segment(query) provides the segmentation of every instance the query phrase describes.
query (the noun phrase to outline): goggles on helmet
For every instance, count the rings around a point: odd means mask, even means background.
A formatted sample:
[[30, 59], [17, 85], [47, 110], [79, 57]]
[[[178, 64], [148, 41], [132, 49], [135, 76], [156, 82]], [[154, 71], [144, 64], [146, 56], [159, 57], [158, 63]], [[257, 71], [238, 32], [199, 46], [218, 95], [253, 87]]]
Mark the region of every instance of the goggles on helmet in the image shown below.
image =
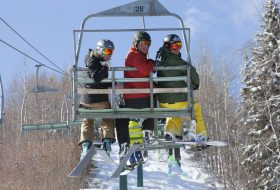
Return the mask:
[[182, 45], [182, 42], [178, 41], [178, 42], [171, 43], [170, 45], [170, 49], [174, 50], [181, 49]]
[[146, 46], [150, 46], [151, 45], [151, 41], [149, 40], [142, 40], [138, 43], [141, 45]]
[[113, 49], [108, 48], [104, 48], [106, 49], [103, 49], [103, 54], [106, 55], [112, 55], [113, 53]]

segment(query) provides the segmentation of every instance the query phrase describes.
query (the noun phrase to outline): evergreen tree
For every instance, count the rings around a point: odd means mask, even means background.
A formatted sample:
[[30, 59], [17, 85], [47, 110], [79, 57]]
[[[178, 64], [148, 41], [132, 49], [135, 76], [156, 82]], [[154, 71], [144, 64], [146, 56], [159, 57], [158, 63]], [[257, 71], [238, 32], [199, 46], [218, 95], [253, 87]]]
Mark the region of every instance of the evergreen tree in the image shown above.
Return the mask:
[[250, 55], [245, 55], [245, 66], [242, 72], [242, 78], [245, 86], [241, 89], [241, 96], [244, 100], [243, 105], [243, 110], [246, 114], [242, 117], [242, 127], [246, 127], [248, 135], [247, 144], [244, 148], [244, 158], [243, 163], [249, 171], [250, 181], [249, 180], [250, 189], [280, 189], [280, 118], [280, 44], [280, 17], [278, 4], [273, 0], [267, 0], [264, 5], [265, 11], [263, 18], [262, 32], [256, 36], [256, 45], [250, 51]]

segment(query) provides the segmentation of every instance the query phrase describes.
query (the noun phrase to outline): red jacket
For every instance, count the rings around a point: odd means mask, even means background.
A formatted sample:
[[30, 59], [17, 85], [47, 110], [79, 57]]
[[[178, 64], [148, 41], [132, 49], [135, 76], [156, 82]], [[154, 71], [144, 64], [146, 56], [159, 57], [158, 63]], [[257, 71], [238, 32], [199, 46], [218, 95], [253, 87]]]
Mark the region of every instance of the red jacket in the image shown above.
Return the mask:
[[[124, 74], [124, 78], [149, 78], [149, 73], [154, 70], [152, 69], [154, 68], [153, 61], [147, 59], [147, 55], [137, 50], [136, 48], [132, 47], [129, 51], [126, 57], [125, 62], [125, 67], [133, 67], [137, 68], [137, 71], [125, 71]], [[124, 84], [124, 88], [149, 88], [149, 82], [128, 82]], [[124, 99], [139, 98], [143, 98], [149, 96], [149, 94], [124, 94]]]

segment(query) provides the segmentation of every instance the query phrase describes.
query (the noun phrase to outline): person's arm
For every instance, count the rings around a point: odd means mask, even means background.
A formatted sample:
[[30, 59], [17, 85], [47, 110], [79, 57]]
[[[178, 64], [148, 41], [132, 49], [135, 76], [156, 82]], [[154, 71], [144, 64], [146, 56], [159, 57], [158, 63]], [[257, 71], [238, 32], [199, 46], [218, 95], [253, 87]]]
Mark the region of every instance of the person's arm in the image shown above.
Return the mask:
[[145, 75], [149, 75], [150, 72], [153, 71], [154, 65], [154, 61], [152, 59], [148, 59], [139, 53], [136, 53], [132, 55], [135, 57], [130, 57], [132, 62], [132, 66], [136, 68], [137, 68], [137, 69], [141, 74]]
[[89, 77], [94, 80], [95, 83], [100, 83], [104, 78], [108, 78], [108, 67], [105, 65], [101, 65], [101, 64], [95, 57], [88, 55], [87, 55], [85, 59], [86, 64], [88, 67], [88, 72], [87, 72]]
[[193, 90], [195, 90], [199, 89], [200, 79], [199, 81], [199, 76], [195, 68], [196, 67], [193, 67], [190, 63], [191, 68], [190, 73], [191, 71], [191, 81], [193, 86]]

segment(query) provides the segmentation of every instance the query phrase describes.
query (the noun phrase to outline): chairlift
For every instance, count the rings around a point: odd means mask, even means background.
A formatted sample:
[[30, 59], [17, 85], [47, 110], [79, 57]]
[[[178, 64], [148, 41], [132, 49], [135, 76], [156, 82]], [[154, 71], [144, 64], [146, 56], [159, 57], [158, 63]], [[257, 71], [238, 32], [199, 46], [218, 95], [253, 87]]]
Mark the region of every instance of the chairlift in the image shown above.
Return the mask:
[[[84, 118], [152, 118], [164, 118], [170, 116], [187, 117], [194, 118], [193, 109], [193, 101], [190, 101], [187, 108], [178, 110], [163, 108], [158, 108], [154, 107], [152, 102], [150, 108], [140, 109], [120, 108], [116, 106], [114, 98], [112, 100], [112, 109], [99, 109], [91, 110], [79, 108], [78, 96], [82, 94], [112, 94], [112, 98], [117, 94], [146, 93], [150, 93], [150, 101], [153, 102], [153, 94], [159, 93], [188, 92], [188, 99], [192, 100], [192, 96], [193, 92], [191, 87], [190, 74], [190, 67], [184, 66], [172, 67], [172, 70], [177, 69], [187, 69], [188, 77], [184, 76], [180, 77], [154, 77], [152, 72], [149, 78], [117, 78], [116, 72], [121, 72], [135, 70], [137, 68], [119, 67], [112, 67], [108, 70], [111, 72], [111, 78], [105, 79], [100, 82], [105, 83], [112, 82], [112, 89], [86, 89], [82, 87], [84, 83], [89, 83], [93, 80], [89, 78], [79, 77], [81, 73], [85, 72], [88, 69], [78, 66], [83, 36], [86, 33], [118, 32], [157, 31], [181, 31], [183, 37], [185, 50], [187, 57], [187, 61], [191, 63], [190, 54], [190, 29], [184, 27], [183, 19], [178, 15], [170, 12], [157, 0], [137, 0], [137, 1], [97, 13], [86, 16], [81, 24], [81, 28], [78, 30], [73, 30], [74, 38], [74, 49], [75, 53], [74, 64], [71, 70], [72, 90], [72, 117], [71, 121], [75, 122]], [[142, 18], [143, 28], [128, 28], [94, 29], [85, 28], [86, 23], [95, 18], [102, 18], [104, 17], [110, 17], [114, 19], [121, 17], [138, 17]], [[159, 28], [147, 28], [145, 17], [157, 17], [161, 18], [164, 16], [174, 17], [178, 19], [181, 26], [173, 28], [169, 27]], [[181, 80], [187, 81], [188, 85], [184, 88], [178, 88], [174, 89], [168, 88], [153, 88], [153, 82], [162, 81], [178, 81]], [[116, 89], [115, 84], [118, 82], [150, 82], [150, 87], [146, 89]], [[145, 145], [144, 152], [153, 149], [161, 149], [181, 147], [185, 145], [171, 144], [165, 145], [160, 144], [152, 145]], [[141, 173], [141, 166], [137, 178], [137, 187], [143, 187], [143, 172]], [[126, 177], [122, 176], [120, 178], [120, 189], [126, 189]], [[170, 70], [170, 67], [156, 67], [155, 70]], [[158, 131], [157, 126], [155, 126], [154, 135], [156, 139], [158, 136]], [[76, 39], [76, 35], [78, 35], [78, 39]]]
[[[25, 92], [21, 108], [21, 128], [22, 132], [35, 131], [48, 131], [69, 129], [69, 108], [66, 94], [62, 90], [55, 88], [50, 87], [41, 85], [39, 85], [39, 70], [42, 65], [35, 65], [36, 69], [36, 86], [32, 87], [30, 91], [25, 91]], [[62, 103], [60, 108], [60, 112], [58, 112], [54, 115], [50, 115], [58, 108], [55, 103], [51, 104], [51, 99], [61, 97], [61, 101]], [[60, 114], [60, 121], [57, 121]], [[33, 118], [37, 116], [36, 120]], [[35, 101], [33, 100], [35, 95]]]

